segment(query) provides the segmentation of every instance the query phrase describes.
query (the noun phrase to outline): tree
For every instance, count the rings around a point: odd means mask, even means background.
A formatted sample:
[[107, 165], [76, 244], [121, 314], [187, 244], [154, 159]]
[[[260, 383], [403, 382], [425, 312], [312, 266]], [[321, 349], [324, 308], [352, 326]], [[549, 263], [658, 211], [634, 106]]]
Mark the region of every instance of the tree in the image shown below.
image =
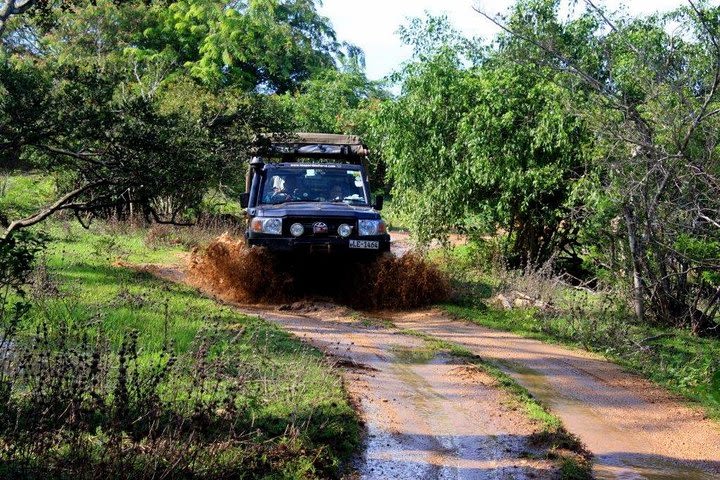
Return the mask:
[[664, 325], [689, 326], [697, 333], [718, 334], [717, 316], [720, 294], [716, 273], [720, 270], [716, 249], [720, 234], [720, 173], [717, 160], [720, 71], [720, 8], [692, 2], [668, 14], [635, 19], [612, 15], [586, 0], [586, 9], [575, 19], [565, 22], [558, 21], [558, 1], [520, 1], [508, 20], [486, 16], [502, 26], [517, 43], [525, 47], [523, 62], [552, 68], [561, 74], [557, 77], [569, 91], [585, 91], [592, 97], [585, 114], [593, 128], [597, 143], [598, 186], [615, 205], [624, 225], [635, 312], [641, 320], [649, 319]]
[[[568, 201], [574, 182], [584, 174], [587, 132], [579, 118], [565, 114], [566, 93], [547, 78], [553, 72], [523, 67], [509, 59], [506, 46], [484, 53], [484, 57], [431, 18], [426, 34], [433, 38], [410, 39], [416, 47], [419, 60], [406, 68], [402, 75], [402, 93], [396, 102], [384, 104], [376, 124], [384, 134], [384, 150], [395, 199], [411, 218], [421, 237], [426, 239], [447, 234], [451, 229], [460, 228], [479, 234], [495, 233], [502, 228], [508, 235], [507, 257], [513, 264], [538, 265], [572, 244], [576, 228], [566, 221], [570, 212]], [[466, 68], [467, 59], [480, 60], [474, 67]]]
[[[14, 219], [5, 233], [5, 239], [16, 230], [37, 223], [58, 210], [72, 210], [80, 218], [132, 209], [155, 221], [186, 222], [208, 188], [241, 183], [248, 148], [255, 133], [264, 130], [278, 131], [285, 127], [277, 97], [266, 92], [294, 88], [319, 69], [330, 69], [341, 49], [327, 20], [317, 15], [313, 1], [257, 1], [230, 3], [204, 0], [173, 2], [168, 7], [137, 1], [116, 3], [104, 0], [52, 11], [52, 22], [27, 16], [15, 22], [11, 33], [3, 41], [7, 55], [0, 56], [0, 120], [0, 159], [20, 159], [36, 168], [63, 173], [57, 202], [25, 219]], [[218, 57], [218, 45], [228, 50]]]
[[379, 149], [375, 148], [371, 125], [374, 114], [380, 103], [388, 99], [388, 94], [379, 83], [368, 80], [359, 61], [353, 60], [342, 63], [340, 69], [329, 69], [302, 83], [297, 91], [280, 96], [281, 104], [286, 111], [285, 116], [290, 119], [289, 128], [298, 131], [311, 131], [359, 135], [370, 146], [369, 173], [373, 185], [381, 188], [384, 184], [384, 162]]
[[304, 131], [311, 131], [354, 134], [360, 134], [357, 116], [366, 108], [367, 103], [386, 98], [385, 94], [376, 83], [368, 80], [363, 71], [358, 67], [354, 66], [343, 70], [330, 69], [304, 82], [297, 92], [285, 94], [282, 99], [290, 114], [294, 119], [295, 128]]
[[258, 89], [265, 92], [283, 92], [295, 90], [301, 83], [317, 73], [334, 68], [336, 58], [357, 56], [360, 52], [355, 46], [339, 44], [328, 20], [317, 13], [314, 0], [254, 0], [229, 2], [222, 0], [180, 0], [167, 5], [157, 5], [152, 8], [151, 22], [131, 50], [139, 58], [173, 55], [176, 64], [185, 66], [193, 77], [211, 86], [218, 87], [233, 85], [247, 90]]
[[[212, 154], [214, 146], [206, 128], [174, 115], [162, 115], [152, 102], [139, 96], [114, 99], [115, 86], [113, 82], [94, 73], [80, 73], [73, 68], [56, 70], [51, 80], [50, 72], [40, 72], [32, 66], [14, 66], [7, 59], [0, 67], [0, 80], [7, 94], [3, 110], [6, 120], [0, 128], [0, 154], [29, 157], [33, 165], [49, 171], [63, 172], [67, 184], [57, 201], [46, 209], [25, 219], [17, 219], [10, 223], [3, 237], [8, 238], [15, 230], [33, 225], [58, 210], [72, 210], [80, 219], [83, 214], [114, 208], [131, 202], [153, 220], [178, 221], [180, 212], [199, 201], [207, 182], [212, 181], [213, 163], [218, 161]], [[172, 208], [160, 213], [154, 200], [165, 197], [174, 199]]]

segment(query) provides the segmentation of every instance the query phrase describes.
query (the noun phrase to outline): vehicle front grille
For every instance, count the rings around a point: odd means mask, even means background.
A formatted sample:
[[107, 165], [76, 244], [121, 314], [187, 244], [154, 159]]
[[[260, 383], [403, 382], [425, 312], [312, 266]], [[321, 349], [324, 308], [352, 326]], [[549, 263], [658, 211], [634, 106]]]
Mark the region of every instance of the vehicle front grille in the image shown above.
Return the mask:
[[[303, 225], [304, 229], [304, 233], [301, 237], [313, 236], [318, 237], [339, 237], [337, 230], [341, 224], [348, 224], [353, 228], [353, 232], [350, 237], [356, 237], [357, 223], [355, 218], [321, 217], [286, 217], [283, 222], [283, 234], [290, 236], [290, 226], [295, 223], [299, 223]], [[326, 223], [329, 232], [325, 234], [315, 234], [313, 231], [313, 225], [318, 222]]]

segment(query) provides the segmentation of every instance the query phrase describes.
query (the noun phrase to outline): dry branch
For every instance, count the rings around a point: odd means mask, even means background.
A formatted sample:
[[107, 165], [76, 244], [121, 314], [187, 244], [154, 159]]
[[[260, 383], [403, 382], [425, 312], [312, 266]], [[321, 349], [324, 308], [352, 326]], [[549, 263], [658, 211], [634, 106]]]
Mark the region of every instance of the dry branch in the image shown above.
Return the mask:
[[11, 222], [9, 226], [5, 231], [0, 241], [5, 241], [12, 235], [14, 231], [32, 226], [42, 221], [58, 211], [63, 210], [81, 208], [81, 205], [69, 203], [76, 198], [86, 192], [96, 187], [103, 185], [107, 181], [99, 181], [84, 185], [64, 195], [51, 205], [45, 209], [37, 213], [33, 216]]

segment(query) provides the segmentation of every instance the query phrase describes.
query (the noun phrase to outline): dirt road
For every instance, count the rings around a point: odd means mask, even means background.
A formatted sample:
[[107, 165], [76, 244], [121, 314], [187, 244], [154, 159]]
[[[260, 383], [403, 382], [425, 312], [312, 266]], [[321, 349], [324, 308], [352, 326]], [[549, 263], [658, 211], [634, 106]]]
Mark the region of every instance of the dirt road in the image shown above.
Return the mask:
[[545, 457], [546, 451], [530, 442], [536, 428], [519, 412], [512, 409], [506, 393], [493, 387], [493, 380], [476, 368], [444, 355], [428, 355], [423, 341], [406, 335], [398, 335], [393, 329], [367, 324], [361, 319], [350, 317], [345, 309], [324, 307], [314, 312], [299, 314], [286, 314], [267, 310], [243, 309], [276, 323], [308, 342], [333, 356], [334, 360], [350, 367], [345, 374], [345, 380], [350, 394], [358, 403], [367, 427], [367, 435], [363, 454], [355, 464], [360, 478], [374, 479], [413, 478], [447, 479], [524, 478], [557, 478], [557, 471], [549, 460], [530, 460]]
[[[588, 353], [527, 339], [452, 319], [437, 310], [382, 315], [383, 321], [368, 324], [342, 308], [330, 305], [315, 306], [290, 313], [238, 305], [241, 310], [275, 322], [353, 368], [345, 373], [350, 394], [357, 400], [369, 432], [364, 453], [356, 465], [361, 478], [552, 478], [558, 475], [550, 462], [530, 459], [544, 456], [530, 441], [534, 427], [521, 414], [508, 408], [506, 394], [493, 387], [492, 380], [479, 371], [445, 356], [424, 358], [421, 340], [398, 334], [400, 329], [410, 329], [462, 345], [484, 358], [495, 361], [561, 418], [568, 430], [582, 440], [594, 456], [594, 474], [597, 478], [642, 479], [720, 479], [720, 426], [660, 388]], [[154, 273], [176, 282], [184, 281], [182, 270], [174, 267], [155, 269]]]
[[578, 436], [594, 455], [596, 478], [699, 479], [720, 478], [720, 425], [707, 419], [700, 411], [687, 407], [665, 391], [638, 377], [624, 372], [617, 366], [588, 353], [551, 345], [449, 318], [436, 310], [391, 315], [396, 327], [411, 329], [463, 345], [483, 358], [496, 361], [535, 396], [545, 402], [563, 421], [567, 429]]
[[[429, 350], [423, 340], [402, 334], [389, 324], [376, 324], [334, 304], [293, 305], [288, 311], [234, 304], [240, 310], [275, 323], [326, 353], [331, 361], [341, 365], [347, 391], [358, 406], [367, 431], [363, 451], [354, 462], [355, 476], [364, 479], [504, 479], [559, 478], [557, 464], [548, 459], [547, 446], [540, 445], [534, 439], [539, 427], [528, 420], [505, 391], [496, 388], [494, 379], [466, 362]], [[186, 282], [185, 274], [179, 267], [145, 265], [140, 269], [177, 283]]]

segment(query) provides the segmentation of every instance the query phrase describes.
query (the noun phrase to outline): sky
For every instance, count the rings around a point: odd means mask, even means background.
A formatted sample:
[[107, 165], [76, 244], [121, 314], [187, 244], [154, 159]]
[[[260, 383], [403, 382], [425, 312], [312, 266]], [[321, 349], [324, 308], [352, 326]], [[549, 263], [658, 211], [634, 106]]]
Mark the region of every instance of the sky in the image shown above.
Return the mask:
[[[378, 80], [389, 74], [411, 56], [411, 49], [403, 45], [396, 34], [398, 27], [407, 23], [407, 18], [423, 16], [426, 10], [434, 15], [446, 14], [453, 25], [469, 37], [482, 37], [490, 40], [497, 32], [497, 28], [472, 9], [475, 4], [490, 13], [502, 13], [515, 2], [511, 0], [350, 0], [323, 0], [323, 4], [319, 9], [320, 13], [331, 20], [339, 40], [349, 42], [358, 46], [365, 52], [367, 77], [373, 80]], [[596, 3], [604, 4], [614, 10], [624, 4], [628, 12], [633, 15], [645, 14], [669, 10], [681, 4], [682, 0], [600, 0]]]

